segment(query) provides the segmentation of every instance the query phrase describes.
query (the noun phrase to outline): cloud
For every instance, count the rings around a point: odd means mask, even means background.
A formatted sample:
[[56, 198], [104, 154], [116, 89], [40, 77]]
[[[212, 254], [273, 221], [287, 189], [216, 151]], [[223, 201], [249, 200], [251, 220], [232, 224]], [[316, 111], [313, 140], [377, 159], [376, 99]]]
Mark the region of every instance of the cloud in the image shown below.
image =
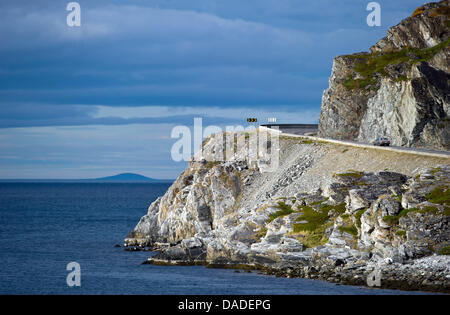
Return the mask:
[[[327, 18], [334, 9], [336, 15], [354, 10], [353, 6], [330, 6], [330, 2], [298, 6], [296, 1], [252, 1], [254, 8], [246, 2], [224, 4], [210, 1], [171, 1], [126, 1], [82, 2], [82, 28], [70, 28], [65, 25], [66, 10], [61, 4], [50, 3], [46, 6], [34, 6], [32, 11], [28, 6], [10, 5], [3, 8], [3, 18], [0, 24], [0, 32], [5, 44], [0, 47], [0, 102], [37, 102], [59, 104], [103, 104], [114, 105], [127, 103], [131, 106], [140, 105], [185, 105], [272, 106], [279, 103], [297, 106], [314, 103], [320, 105], [322, 91], [326, 88], [332, 60], [335, 55], [368, 48], [371, 38], [378, 36], [367, 27], [357, 27], [343, 19], [339, 28], [329, 27], [337, 23]], [[307, 21], [319, 19], [323, 27], [312, 29], [302, 18], [308, 16]], [[281, 23], [280, 20], [295, 20], [299, 14], [297, 24]]]
[[248, 117], [257, 117], [263, 124], [270, 117], [277, 117], [280, 122], [287, 123], [316, 123], [319, 113], [317, 109], [293, 109], [288, 106], [279, 105], [277, 110], [259, 109], [244, 107], [237, 107], [231, 108], [227, 107], [175, 106], [141, 106], [137, 107], [121, 106], [114, 107], [99, 105], [94, 106], [78, 105], [55, 105], [26, 103], [24, 104], [12, 104], [0, 107], [0, 128], [12, 128], [58, 126], [118, 125], [143, 124], [153, 125], [158, 124], [185, 125], [191, 125], [196, 117], [204, 118], [204, 124], [215, 125], [242, 125]]
[[204, 125], [241, 124], [246, 117], [258, 117], [262, 123], [269, 117], [276, 117], [284, 123], [317, 122], [320, 110], [322, 91], [327, 88], [333, 56], [366, 50], [385, 35], [387, 29], [412, 13], [423, 0], [380, 0], [382, 11], [382, 28], [369, 28], [366, 24], [366, 6], [369, 1], [349, 0], [323, 0], [307, 2], [296, 0], [79, 0], [82, 10], [82, 28], [69, 28], [66, 24], [66, 1], [42, 0], [0, 1], [0, 128], [0, 177], [43, 178], [81, 178], [105, 176], [122, 171], [135, 171], [151, 177], [174, 178], [185, 165], [171, 163], [168, 153], [171, 145], [170, 130], [175, 124], [191, 125], [194, 117], [204, 117]]
[[175, 140], [170, 138], [171, 125], [166, 124], [152, 125], [100, 126], [78, 127], [49, 127], [0, 129], [0, 178], [89, 178], [109, 175], [122, 172], [135, 172], [158, 178], [175, 178], [185, 166], [185, 163], [177, 163], [172, 161], [170, 155], [170, 148]]

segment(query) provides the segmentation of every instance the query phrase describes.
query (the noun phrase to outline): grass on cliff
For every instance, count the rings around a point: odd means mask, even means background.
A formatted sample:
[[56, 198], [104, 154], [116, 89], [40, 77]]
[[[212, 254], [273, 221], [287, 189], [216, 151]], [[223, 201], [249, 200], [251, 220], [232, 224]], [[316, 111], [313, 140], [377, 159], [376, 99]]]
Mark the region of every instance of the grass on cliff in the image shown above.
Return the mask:
[[425, 197], [429, 202], [437, 204], [446, 205], [450, 205], [450, 189], [445, 185], [435, 187], [429, 194], [428, 193]]
[[[430, 17], [443, 16], [445, 16], [450, 17], [450, 7], [445, 4], [443, 4], [436, 8], [433, 8], [429, 14]], [[419, 7], [415, 9], [416, 10], [412, 13], [411, 17], [415, 17], [420, 15], [425, 12], [425, 10], [424, 6], [419, 6]]]
[[[379, 77], [386, 77], [389, 75], [385, 68], [389, 65], [395, 65], [403, 63], [407, 63], [410, 69], [413, 65], [420, 62], [429, 60], [440, 51], [445, 48], [450, 44], [450, 39], [432, 47], [423, 49], [407, 47], [399, 50], [387, 52], [377, 52], [368, 54], [366, 53], [350, 55], [346, 56], [357, 61], [353, 69], [362, 77], [357, 79], [350, 75], [343, 83], [344, 87], [348, 90], [357, 89], [362, 89], [368, 87], [373, 88], [377, 82]], [[394, 79], [397, 81], [407, 80], [407, 76], [401, 76]]]
[[294, 212], [295, 212], [290, 205], [288, 205], [284, 202], [280, 201], [279, 203], [278, 201], [278, 207], [280, 210], [276, 212], [269, 215], [269, 219], [268, 222], [271, 222], [277, 218], [280, 217], [288, 215]]
[[265, 227], [261, 227], [254, 235], [255, 239], [256, 242], [260, 242], [262, 238], [266, 236], [267, 232], [267, 228], [264, 226]]
[[306, 138], [290, 136], [282, 135], [278, 138], [281, 140], [294, 141], [299, 144], [320, 144], [320, 142], [315, 140], [313, 140]]
[[450, 246], [445, 246], [447, 247], [442, 247], [444, 248], [440, 249], [438, 253], [441, 255], [450, 255]]
[[411, 17], [415, 17], [423, 13], [424, 13], [425, 10], [423, 6], [421, 6], [416, 9], [415, 10], [412, 14]]
[[[390, 225], [397, 225], [399, 222], [400, 218], [407, 215], [407, 214], [411, 212], [415, 212], [423, 214], [428, 214], [435, 215], [439, 213], [439, 209], [435, 207], [431, 206], [424, 206], [426, 207], [420, 208], [419, 208], [402, 209], [399, 214], [395, 216], [387, 215], [382, 218], [384, 222], [388, 223]], [[442, 214], [446, 215], [446, 211]]]
[[347, 177], [360, 178], [365, 174], [362, 172], [352, 171], [348, 171], [350, 172], [335, 174], [338, 176], [343, 177]]
[[330, 219], [331, 215], [335, 215], [342, 214], [345, 209], [345, 203], [337, 205], [322, 205], [316, 210], [310, 206], [302, 206], [298, 209], [303, 213], [296, 220], [298, 223], [293, 224], [294, 232], [300, 235], [299, 241], [304, 245], [311, 248], [325, 244], [327, 240], [325, 233], [326, 229], [334, 223]]
[[366, 209], [362, 209], [358, 211], [357, 211], [354, 216], [356, 218], [356, 222], [359, 228], [360, 226], [361, 228], [361, 218], [363, 214], [368, 210]]
[[349, 225], [351, 226], [339, 226], [339, 228], [338, 228], [341, 233], [346, 233], [350, 234], [355, 237], [358, 235], [358, 231], [356, 227], [353, 225]]

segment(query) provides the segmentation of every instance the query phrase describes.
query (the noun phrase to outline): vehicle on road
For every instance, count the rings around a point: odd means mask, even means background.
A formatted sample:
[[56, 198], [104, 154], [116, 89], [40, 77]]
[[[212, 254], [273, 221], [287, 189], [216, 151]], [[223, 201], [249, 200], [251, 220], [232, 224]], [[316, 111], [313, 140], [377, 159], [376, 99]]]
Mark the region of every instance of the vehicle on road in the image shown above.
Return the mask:
[[389, 139], [384, 137], [379, 137], [381, 138], [377, 138], [373, 143], [373, 145], [378, 146], [390, 146], [390, 141]]

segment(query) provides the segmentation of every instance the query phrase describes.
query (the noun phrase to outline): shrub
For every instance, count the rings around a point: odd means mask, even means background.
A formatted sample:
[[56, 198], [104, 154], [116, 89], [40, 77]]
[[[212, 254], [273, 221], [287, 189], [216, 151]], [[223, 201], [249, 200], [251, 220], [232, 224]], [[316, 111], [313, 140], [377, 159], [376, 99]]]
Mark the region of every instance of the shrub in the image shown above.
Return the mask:
[[422, 6], [418, 7], [412, 14], [411, 17], [414, 17], [419, 15], [423, 13], [424, 12], [424, 8]]
[[446, 247], [441, 248], [438, 253], [441, 255], [450, 255], [450, 246], [446, 246]]
[[[349, 55], [346, 57], [356, 60], [354, 67], [354, 70], [360, 74], [363, 77], [355, 80], [351, 74], [342, 84], [349, 90], [357, 88], [365, 88], [368, 86], [374, 86], [378, 81], [378, 75], [385, 77], [389, 75], [385, 69], [387, 67], [385, 66], [398, 64], [407, 62], [410, 69], [413, 64], [423, 61], [427, 61], [440, 51], [445, 48], [450, 44], [450, 39], [447, 40], [435, 46], [423, 49], [407, 47], [399, 50], [384, 52], [366, 53], [353, 55]], [[404, 76], [397, 77], [395, 81], [403, 81], [408, 79]]]
[[350, 234], [354, 236], [357, 236], [358, 232], [355, 226], [353, 225], [351, 226], [347, 226], [349, 227], [343, 226], [339, 226], [339, 228], [338, 228], [340, 232], [344, 233], [345, 232]]
[[311, 206], [315, 205], [319, 205], [328, 200], [330, 198], [328, 197], [320, 201], [314, 202], [310, 204]]
[[382, 218], [382, 220], [390, 225], [397, 225], [399, 222], [399, 216], [395, 216], [387, 215]]
[[342, 214], [345, 212], [346, 208], [346, 207], [345, 203], [341, 203], [337, 205], [322, 204], [319, 208], [320, 211], [328, 213], [332, 211], [335, 212], [332, 214]]
[[355, 216], [358, 227], [361, 227], [361, 218], [363, 214], [367, 211], [367, 209], [364, 209], [357, 211], [354, 216]]
[[316, 230], [320, 226], [324, 225], [328, 218], [328, 211], [315, 211], [312, 207], [308, 206], [301, 207], [302, 215], [298, 217], [296, 221], [307, 221], [307, 223], [300, 223], [294, 224], [294, 232], [307, 231], [312, 231]]
[[265, 227], [263, 227], [255, 233], [255, 239], [258, 243], [261, 239], [261, 238], [265, 237], [267, 233], [267, 228]]
[[269, 215], [269, 219], [268, 222], [270, 222], [276, 219], [276, 218], [288, 215], [294, 212], [294, 211], [291, 206], [288, 205], [284, 202], [280, 201], [279, 203], [278, 201], [278, 207], [280, 210], [276, 212]]
[[429, 202], [437, 204], [441, 204], [450, 205], [450, 188], [449, 190], [447, 185], [443, 185], [435, 187], [429, 194], [428, 193], [425, 197]]
[[443, 215], [444, 214], [446, 216], [450, 216], [450, 207], [445, 207]]
[[349, 177], [360, 178], [364, 175], [363, 174], [362, 172], [349, 172], [345, 173], [341, 173], [336, 175], [343, 177]]

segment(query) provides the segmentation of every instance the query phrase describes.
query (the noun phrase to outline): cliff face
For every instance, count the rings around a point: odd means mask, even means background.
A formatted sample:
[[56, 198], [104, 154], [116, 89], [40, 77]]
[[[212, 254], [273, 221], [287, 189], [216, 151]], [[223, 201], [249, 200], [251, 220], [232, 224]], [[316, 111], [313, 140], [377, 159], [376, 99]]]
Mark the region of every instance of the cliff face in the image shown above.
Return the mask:
[[[450, 171], [447, 158], [423, 157], [386, 151], [372, 150], [280, 136], [280, 164], [276, 172], [264, 172], [262, 160], [249, 161], [243, 152], [237, 152], [232, 160], [224, 162], [208, 162], [208, 156], [197, 156], [163, 196], [151, 204], [147, 213], [125, 239], [126, 246], [131, 249], [148, 247], [160, 253], [148, 259], [149, 264], [206, 264], [222, 266], [233, 264], [269, 268], [288, 276], [314, 277], [347, 283], [364, 284], [368, 274], [376, 268], [381, 268], [395, 279], [399, 277], [398, 271], [402, 268], [413, 268], [406, 273], [411, 275], [410, 283], [420, 283], [425, 279], [418, 274], [425, 268], [423, 264], [405, 266], [403, 262], [447, 251], [450, 243], [448, 184]], [[434, 276], [430, 289], [443, 282], [450, 271], [450, 256], [437, 256], [447, 267], [432, 271]], [[230, 145], [220, 135], [203, 142], [207, 152], [218, 152]], [[236, 137], [247, 138], [247, 134], [237, 132]], [[384, 267], [377, 266], [387, 261], [392, 264]], [[441, 290], [450, 290], [450, 286], [443, 284]], [[316, 267], [321, 266], [321, 274]]]
[[[362, 285], [375, 269], [383, 272], [383, 287], [436, 290], [450, 292], [450, 226], [450, 172], [449, 159], [342, 145], [321, 141], [281, 135], [279, 139], [279, 167], [267, 173], [267, 160], [248, 146], [254, 137], [266, 131], [260, 130], [246, 133], [218, 134], [205, 140], [200, 150], [165, 194], [154, 202], [125, 240], [125, 247], [131, 250], [146, 248], [159, 252], [146, 261], [153, 264], [206, 264], [212, 266], [243, 266], [260, 269], [280, 275], [318, 278], [330, 281]], [[448, 1], [423, 6], [415, 15], [389, 30], [388, 36], [373, 47], [371, 52], [335, 58], [329, 89], [324, 94], [319, 129], [323, 137], [369, 141], [378, 136], [389, 136], [394, 144], [449, 149], [449, 134], [448, 11]], [[214, 155], [231, 147], [237, 148], [232, 158], [222, 162], [214, 162]], [[276, 148], [271, 141], [263, 141], [264, 146]]]
[[363, 142], [372, 142], [375, 138], [383, 136], [390, 138], [393, 145], [450, 150], [450, 84], [449, 61], [450, 52], [449, 27], [450, 6], [449, 0], [431, 3], [418, 8], [414, 14], [389, 30], [387, 36], [370, 48], [371, 52], [335, 57], [328, 89], [323, 93], [322, 108], [319, 123], [319, 135], [328, 138], [357, 140]]

